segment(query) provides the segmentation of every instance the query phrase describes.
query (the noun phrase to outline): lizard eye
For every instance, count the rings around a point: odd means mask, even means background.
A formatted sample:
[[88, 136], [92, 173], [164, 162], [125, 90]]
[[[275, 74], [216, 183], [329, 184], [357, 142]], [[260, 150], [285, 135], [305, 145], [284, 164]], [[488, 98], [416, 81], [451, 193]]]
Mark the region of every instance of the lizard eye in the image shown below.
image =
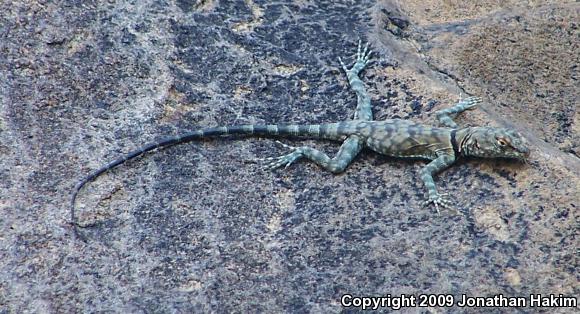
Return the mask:
[[507, 143], [503, 138], [502, 140], [501, 138], [497, 140], [498, 144], [503, 147], [507, 145]]

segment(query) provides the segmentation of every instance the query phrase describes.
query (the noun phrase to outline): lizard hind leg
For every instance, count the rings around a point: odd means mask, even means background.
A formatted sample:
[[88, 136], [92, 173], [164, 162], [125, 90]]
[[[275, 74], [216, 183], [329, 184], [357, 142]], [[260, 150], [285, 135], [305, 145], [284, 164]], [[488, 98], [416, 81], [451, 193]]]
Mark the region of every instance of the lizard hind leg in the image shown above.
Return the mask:
[[283, 166], [286, 168], [300, 158], [306, 158], [332, 173], [338, 173], [343, 172], [360, 151], [362, 149], [361, 140], [355, 137], [354, 135], [345, 140], [336, 156], [331, 158], [323, 152], [307, 146], [297, 147], [290, 146], [277, 141], [277, 143], [292, 150], [290, 153], [277, 157], [273, 157], [258, 159], [267, 162], [264, 166], [265, 169], [272, 170]]
[[[356, 135], [349, 135], [340, 147], [339, 151], [335, 157], [331, 158], [323, 152], [307, 146], [297, 147], [290, 146], [277, 141], [282, 146], [292, 150], [290, 153], [277, 157], [264, 158], [259, 160], [267, 162], [265, 169], [275, 169], [283, 166], [286, 168], [299, 159], [304, 158], [308, 159], [325, 169], [333, 173], [342, 173], [362, 149], [366, 140]], [[349, 69], [339, 57], [339, 61], [348, 78], [349, 84], [357, 96], [357, 106], [354, 117], [357, 120], [364, 120], [368, 121], [373, 120], [370, 97], [365, 88], [359, 74], [370, 62], [372, 52], [368, 48], [368, 42], [363, 50], [359, 39], [355, 64]]]
[[350, 86], [357, 96], [357, 107], [355, 112], [354, 119], [363, 120], [373, 120], [370, 97], [366, 90], [362, 81], [359, 76], [359, 74], [370, 62], [372, 51], [368, 50], [368, 42], [361, 52], [361, 41], [359, 40], [355, 64], [349, 69], [344, 63], [340, 57], [338, 58], [341, 65], [346, 74]]

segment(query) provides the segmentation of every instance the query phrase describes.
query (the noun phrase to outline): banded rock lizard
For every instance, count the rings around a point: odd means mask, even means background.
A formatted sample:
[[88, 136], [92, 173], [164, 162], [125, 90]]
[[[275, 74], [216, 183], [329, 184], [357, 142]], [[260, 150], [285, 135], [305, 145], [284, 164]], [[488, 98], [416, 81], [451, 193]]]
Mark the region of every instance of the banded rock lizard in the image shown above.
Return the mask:
[[210, 137], [233, 135], [262, 136], [278, 137], [287, 136], [296, 136], [343, 141], [338, 153], [332, 158], [319, 150], [306, 146], [294, 147], [277, 142], [292, 151], [279, 157], [258, 159], [267, 162], [266, 168], [273, 169], [283, 166], [287, 167], [300, 158], [306, 158], [333, 173], [343, 172], [359, 152], [365, 147], [384, 155], [403, 158], [424, 159], [430, 161], [420, 172], [420, 177], [424, 184], [428, 194], [428, 199], [424, 204], [433, 204], [438, 212], [440, 207], [447, 207], [451, 205], [443, 193], [438, 193], [432, 176], [451, 165], [461, 157], [508, 158], [525, 161], [529, 155], [529, 151], [526, 140], [518, 133], [509, 129], [485, 127], [470, 127], [460, 128], [452, 119], [458, 114], [466, 110], [472, 109], [482, 100], [477, 97], [468, 97], [450, 108], [437, 111], [436, 116], [442, 126], [436, 127], [420, 124], [408, 120], [394, 119], [379, 121], [373, 120], [370, 97], [358, 75], [369, 62], [371, 53], [367, 44], [363, 50], [359, 42], [355, 63], [349, 70], [339, 57], [340, 63], [346, 74], [351, 87], [357, 95], [357, 105], [353, 120], [326, 124], [300, 125], [247, 125], [214, 127], [194, 131], [177, 136], [172, 136], [144, 146], [96, 170], [80, 181], [74, 188], [70, 202], [71, 220], [75, 228], [80, 226], [76, 221], [74, 207], [77, 195], [83, 186], [105, 172], [129, 160], [155, 149]]

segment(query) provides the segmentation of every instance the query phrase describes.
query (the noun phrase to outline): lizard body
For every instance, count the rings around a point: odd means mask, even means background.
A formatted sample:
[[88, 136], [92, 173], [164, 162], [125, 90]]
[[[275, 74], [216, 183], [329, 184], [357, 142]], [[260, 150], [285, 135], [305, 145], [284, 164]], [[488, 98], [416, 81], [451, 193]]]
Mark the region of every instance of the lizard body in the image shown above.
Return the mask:
[[340, 62], [346, 73], [351, 87], [357, 93], [357, 106], [353, 120], [334, 123], [306, 125], [247, 125], [215, 127], [195, 131], [178, 136], [170, 137], [142, 147], [94, 171], [76, 185], [72, 194], [70, 206], [72, 222], [76, 229], [78, 225], [75, 218], [74, 206], [77, 195], [83, 186], [105, 172], [129, 160], [156, 149], [195, 140], [218, 136], [239, 135], [280, 137], [285, 136], [295, 136], [343, 141], [341, 148], [333, 158], [318, 150], [307, 146], [297, 147], [281, 144], [292, 151], [284, 156], [260, 159], [267, 161], [266, 168], [274, 169], [283, 166], [287, 167], [299, 158], [307, 158], [325, 169], [334, 173], [341, 173], [364, 147], [368, 148], [381, 154], [394, 157], [422, 159], [431, 161], [420, 171], [420, 177], [429, 193], [427, 203], [433, 203], [439, 212], [439, 206], [449, 207], [450, 203], [437, 191], [432, 176], [448, 167], [461, 157], [510, 158], [524, 160], [530, 155], [525, 139], [515, 131], [507, 129], [483, 127], [471, 127], [459, 128], [453, 119], [457, 114], [475, 107], [481, 100], [475, 96], [461, 101], [451, 108], [438, 111], [436, 115], [442, 127], [434, 127], [413, 122], [408, 120], [393, 119], [373, 121], [370, 99], [358, 75], [369, 62], [370, 54], [367, 50], [368, 44], [362, 52], [359, 41], [356, 63], [349, 70], [339, 58]]

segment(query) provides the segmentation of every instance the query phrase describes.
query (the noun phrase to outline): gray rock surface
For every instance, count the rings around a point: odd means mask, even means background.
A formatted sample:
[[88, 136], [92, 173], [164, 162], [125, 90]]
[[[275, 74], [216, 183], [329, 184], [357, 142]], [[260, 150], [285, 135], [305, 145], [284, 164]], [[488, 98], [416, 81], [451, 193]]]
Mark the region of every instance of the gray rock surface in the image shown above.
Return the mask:
[[[578, 240], [580, 192], [578, 65], [580, 61], [579, 3], [572, 1], [343, 1], [205, 1], [201, 0], [85, 1], [30, 1], [0, 1], [0, 313], [60, 312], [339, 312], [341, 295], [370, 296], [432, 293], [475, 296], [527, 296], [532, 293], [578, 296]], [[436, 183], [455, 200], [461, 215], [440, 215], [421, 205], [425, 198], [418, 172], [424, 163], [391, 159], [365, 152], [341, 175], [328, 174], [310, 163], [299, 163], [286, 170], [264, 171], [247, 160], [284, 153], [271, 139], [219, 139], [171, 147], [132, 161], [97, 179], [82, 191], [76, 204], [87, 242], [74, 238], [67, 208], [71, 190], [81, 177], [110, 160], [162, 136], [214, 125], [274, 122], [329, 122], [351, 118], [356, 100], [336, 62], [339, 56], [350, 60], [359, 38], [372, 44], [376, 60], [363, 74], [378, 119], [397, 117], [433, 123], [432, 113], [457, 101], [461, 95], [479, 95], [486, 100], [480, 109], [461, 115], [461, 124], [513, 127], [525, 134], [533, 147], [529, 165], [506, 161], [465, 160], [438, 176]], [[290, 143], [305, 143], [333, 153], [339, 145], [321, 141], [286, 140]], [[572, 312], [571, 308], [543, 309], [547, 312]], [[450, 309], [432, 307], [426, 310], [443, 313]]]

